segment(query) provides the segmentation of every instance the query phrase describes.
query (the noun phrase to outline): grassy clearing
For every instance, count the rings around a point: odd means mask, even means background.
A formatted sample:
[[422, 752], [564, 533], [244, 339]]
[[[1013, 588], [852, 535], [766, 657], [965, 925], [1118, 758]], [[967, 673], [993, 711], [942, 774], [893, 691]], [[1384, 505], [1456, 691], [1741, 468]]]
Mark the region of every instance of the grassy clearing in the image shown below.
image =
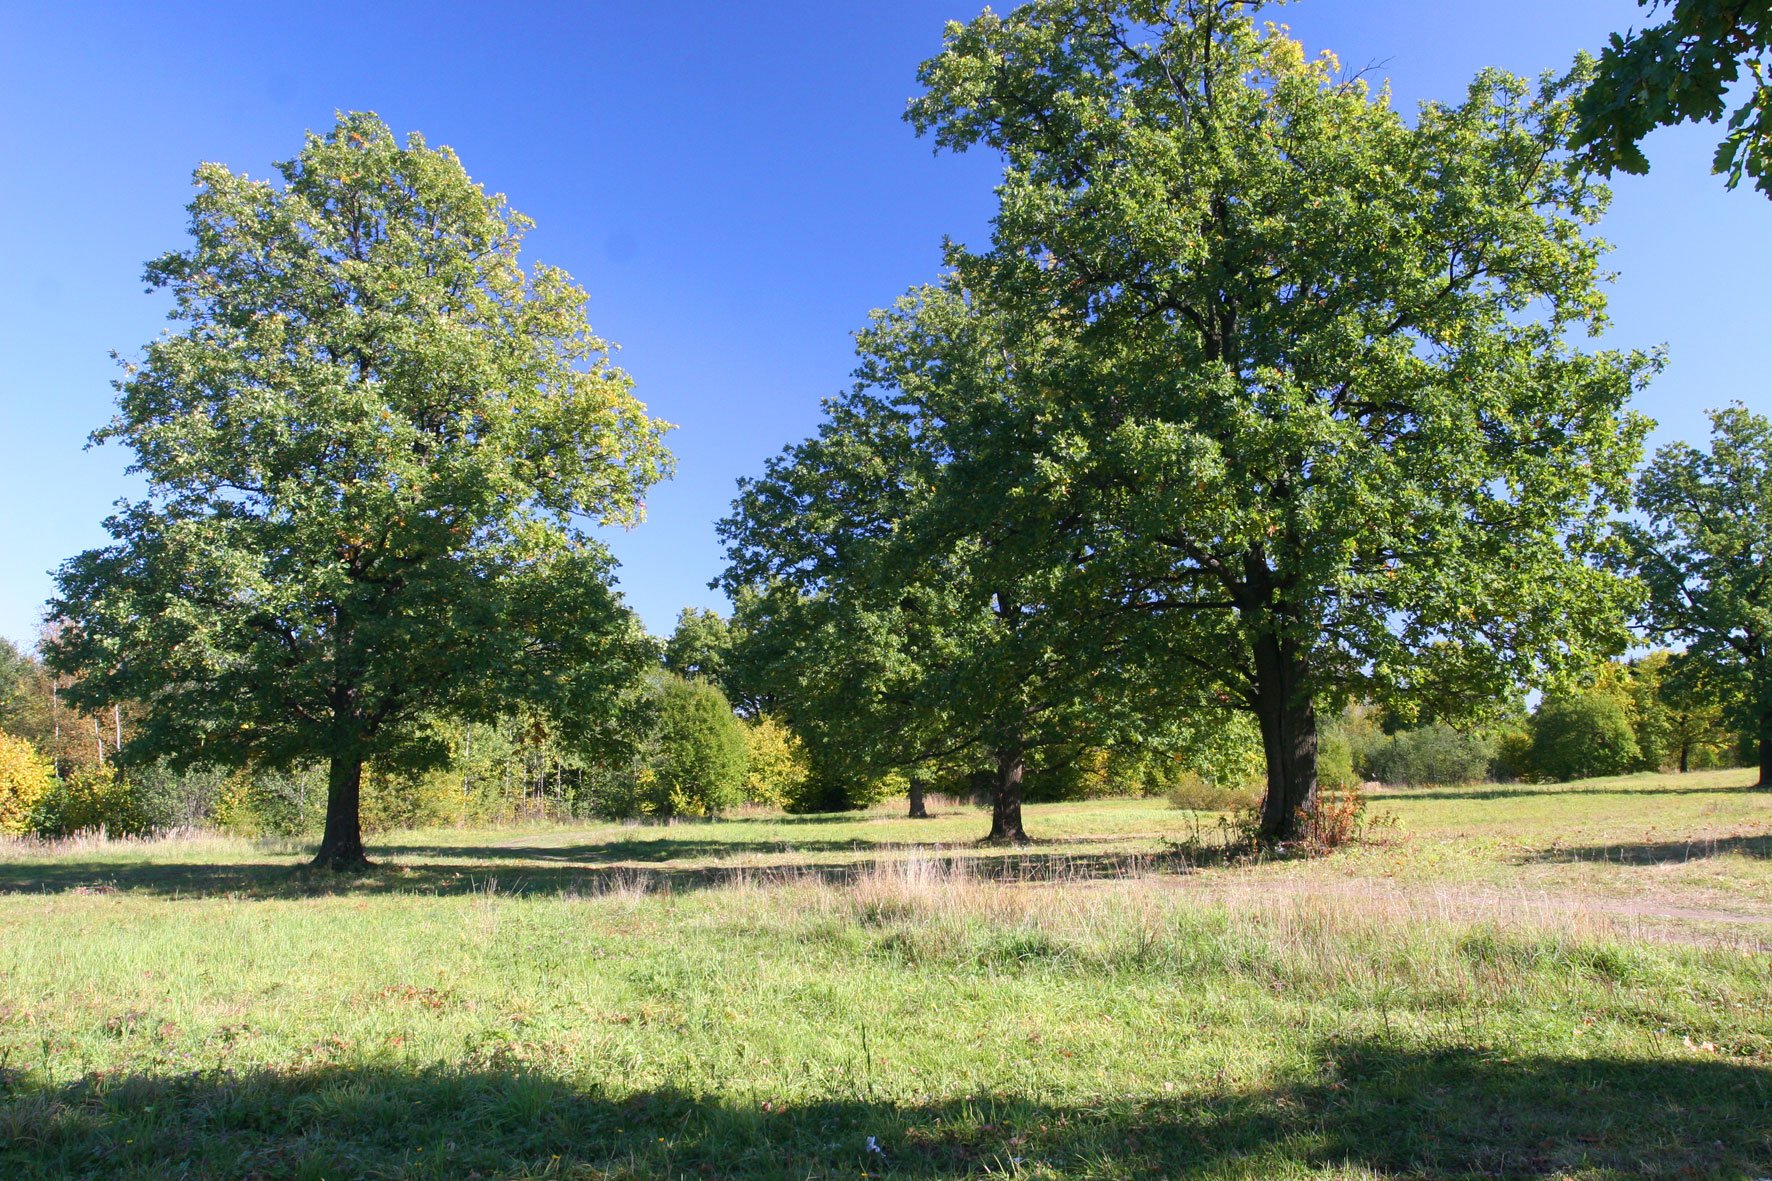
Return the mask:
[[[397, 834], [380, 847], [388, 868], [347, 883], [291, 872], [292, 850], [218, 838], [8, 847], [0, 863], [0, 1175], [23, 1177], [1269, 1177], [1761, 1177], [1772, 1173], [1772, 967], [1752, 896], [1765, 868], [1768, 801], [1727, 775], [1385, 798], [1402, 822], [1394, 841], [1306, 864], [1283, 862], [1184, 873], [1164, 852], [1190, 820], [1151, 801], [1030, 808], [1030, 830], [1053, 840], [1023, 855], [971, 848], [980, 817], [745, 818], [720, 824]], [[1657, 902], [1728, 901], [1728, 916], [1663, 918], [1622, 906], [1636, 882]], [[1590, 847], [1659, 849], [1684, 840], [1692, 855], [1571, 856]]]

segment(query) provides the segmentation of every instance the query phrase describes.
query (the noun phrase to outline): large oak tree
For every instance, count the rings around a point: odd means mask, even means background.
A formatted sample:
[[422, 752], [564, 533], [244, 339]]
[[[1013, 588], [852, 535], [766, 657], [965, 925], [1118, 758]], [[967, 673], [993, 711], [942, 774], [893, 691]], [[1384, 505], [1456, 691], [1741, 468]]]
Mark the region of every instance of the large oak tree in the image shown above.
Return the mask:
[[[1086, 542], [1074, 575], [1150, 621], [1146, 659], [1171, 661], [1174, 682], [1204, 679], [1259, 719], [1268, 764], [1263, 833], [1285, 839], [1316, 792], [1317, 702], [1356, 692], [1406, 707], [1431, 692], [1442, 701], [1491, 699], [1621, 642], [1627, 587], [1586, 560], [1610, 512], [1625, 501], [1645, 424], [1624, 407], [1654, 358], [1576, 348], [1573, 339], [1604, 326], [1602, 243], [1591, 235], [1607, 194], [1568, 164], [1574, 81], [1533, 86], [1502, 72], [1484, 72], [1459, 104], [1426, 103], [1410, 120], [1327, 55], [1311, 59], [1282, 29], [1255, 23], [1256, 4], [1227, 0], [1039, 0], [950, 27], [907, 117], [944, 148], [992, 148], [1006, 161], [990, 248], [950, 253], [961, 283], [1016, 339], [1067, 325], [1084, 364], [1028, 393], [1046, 403], [1022, 466], [1083, 510], [1058, 517]], [[1008, 480], [979, 497], [1026, 496]]]
[[527, 220], [471, 180], [454, 153], [411, 136], [402, 145], [374, 114], [347, 114], [264, 181], [209, 163], [196, 170], [189, 245], [148, 264], [148, 285], [170, 293], [176, 327], [125, 369], [116, 419], [93, 438], [131, 447], [148, 493], [107, 521], [114, 544], [76, 556], [62, 568], [53, 613], [65, 622], [46, 651], [54, 667], [80, 676], [69, 697], [86, 706], [128, 699], [146, 704], [134, 753], [217, 763], [326, 761], [330, 769], [326, 826], [315, 863], [344, 869], [365, 863], [357, 809], [363, 764], [417, 765], [440, 757], [437, 718], [489, 718], [522, 706], [551, 713], [566, 736], [587, 744], [606, 734], [650, 649], [612, 588], [612, 560], [588, 530], [639, 518], [644, 490], [668, 469], [661, 433], [584, 319], [585, 293], [561, 270], [518, 260]]

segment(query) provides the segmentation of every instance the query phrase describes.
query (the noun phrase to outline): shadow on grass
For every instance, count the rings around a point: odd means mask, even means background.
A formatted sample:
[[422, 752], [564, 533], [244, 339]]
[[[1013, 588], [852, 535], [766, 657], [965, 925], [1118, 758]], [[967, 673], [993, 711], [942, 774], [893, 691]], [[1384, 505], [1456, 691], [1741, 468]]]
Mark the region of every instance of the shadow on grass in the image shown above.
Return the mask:
[[[338, 874], [284, 861], [269, 863], [221, 863], [81, 861], [65, 858], [32, 862], [0, 863], [0, 893], [138, 893], [183, 900], [222, 896], [251, 899], [337, 895], [405, 894], [450, 896], [474, 893], [591, 896], [612, 892], [666, 892], [716, 888], [743, 883], [769, 886], [807, 883], [846, 884], [895, 862], [872, 857], [774, 866], [649, 864], [645, 865], [598, 864], [551, 857], [527, 861], [429, 860], [381, 864], [361, 875]], [[1118, 878], [1159, 868], [1186, 869], [1184, 862], [1162, 856], [982, 850], [970, 846], [929, 851], [974, 878], [999, 881], [1060, 883]], [[475, 858], [489, 849], [393, 847], [371, 851], [377, 855], [450, 853]]]
[[1739, 1177], [1763, 1174], [1772, 1158], [1772, 1071], [1743, 1064], [1496, 1056], [1466, 1050], [1430, 1051], [1360, 1042], [1325, 1046], [1311, 1078], [1274, 1088], [1232, 1092], [1182, 1079], [1172, 1101], [1105, 1097], [1067, 1106], [998, 1093], [930, 1103], [868, 1096], [866, 1080], [855, 1080], [855, 1093], [807, 1102], [723, 1099], [666, 1090], [617, 1095], [521, 1064], [424, 1070], [340, 1066], [233, 1074], [88, 1078], [56, 1087], [14, 1075], [0, 1100], [0, 1174], [13, 1178], [108, 1177], [673, 1178], [945, 1177], [1031, 1173], [1072, 1177], [1265, 1177], [1302, 1168], [1430, 1177]]
[[1640, 866], [1687, 862], [1727, 854], [1735, 854], [1758, 859], [1772, 859], [1772, 835], [1761, 835], [1652, 842], [1631, 842], [1584, 846], [1558, 846], [1535, 852], [1528, 860], [1540, 863], [1607, 862], [1617, 864]]
[[1740, 786], [1644, 787], [1624, 786], [1602, 787], [1592, 786], [1477, 785], [1467, 788], [1428, 788], [1388, 787], [1372, 796], [1376, 800], [1457, 800], [1472, 801], [1569, 796], [1675, 796], [1737, 794], [1758, 789]]

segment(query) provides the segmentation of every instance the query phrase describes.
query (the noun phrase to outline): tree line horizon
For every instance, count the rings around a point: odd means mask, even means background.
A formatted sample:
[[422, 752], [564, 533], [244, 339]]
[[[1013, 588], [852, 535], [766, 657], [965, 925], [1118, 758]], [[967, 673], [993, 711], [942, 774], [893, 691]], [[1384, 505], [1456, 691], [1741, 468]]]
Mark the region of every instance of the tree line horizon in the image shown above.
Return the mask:
[[[948, 26], [905, 119], [941, 151], [989, 150], [1004, 162], [988, 247], [947, 246], [942, 274], [874, 313], [858, 336], [854, 387], [826, 401], [819, 429], [746, 478], [719, 530], [733, 620], [686, 611], [669, 644], [652, 641], [613, 588], [613, 560], [590, 528], [640, 521], [646, 490], [673, 470], [664, 435], [585, 318], [585, 292], [563, 270], [519, 258], [528, 220], [472, 181], [454, 153], [350, 111], [262, 181], [207, 163], [196, 170], [189, 245], [148, 263], [147, 284], [172, 295], [175, 328], [122, 366], [116, 417], [92, 438], [129, 447], [148, 492], [105, 522], [113, 540], [62, 565], [40, 649], [51, 705], [114, 721], [112, 761], [143, 780], [206, 768], [327, 769], [319, 867], [362, 869], [365, 771], [412, 776], [472, 762], [472, 744], [545, 742], [607, 806], [674, 815], [736, 804], [748, 774], [782, 800], [853, 806], [875, 792], [965, 783], [990, 795], [992, 841], [1022, 842], [1024, 780], [1084, 766], [1099, 776], [1260, 764], [1254, 839], [1293, 842], [1318, 802], [1325, 729], [1345, 747], [1347, 725], [1499, 727], [1535, 689], [1562, 704], [1594, 677], [1662, 729], [1624, 735], [1605, 708], [1540, 710], [1532, 734], [1625, 770], [1658, 751], [1720, 750], [1735, 733], [1772, 787], [1772, 598], [1766, 578], [1772, 423], [1737, 403], [1713, 411], [1710, 450], [1675, 442], [1642, 464], [1648, 422], [1629, 402], [1664, 364], [1658, 351], [1580, 347], [1606, 327], [1605, 176], [1647, 169], [1637, 142], [1658, 123], [1720, 118], [1728, 82], [1766, 46], [1746, 16], [1719, 29], [1713, 0], [1668, 4], [1669, 20], [1536, 81], [1485, 69], [1457, 102], [1425, 102], [1410, 120], [1327, 51], [1314, 56], [1243, 0], [1036, 1]], [[1732, 116], [1716, 170], [1766, 189], [1765, 147], [1751, 103]], [[1679, 645], [1647, 666], [1607, 664], [1639, 641]], [[48, 800], [40, 756], [0, 749], [15, 764]], [[0, 782], [0, 823], [31, 811]], [[1643, 97], [1672, 71], [1668, 102]]]

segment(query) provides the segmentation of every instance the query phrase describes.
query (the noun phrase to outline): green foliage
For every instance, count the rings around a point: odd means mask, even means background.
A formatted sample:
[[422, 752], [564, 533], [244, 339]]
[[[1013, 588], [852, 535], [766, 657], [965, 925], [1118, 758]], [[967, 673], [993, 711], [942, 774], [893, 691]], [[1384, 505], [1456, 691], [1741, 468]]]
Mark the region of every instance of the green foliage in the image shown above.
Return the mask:
[[112, 764], [81, 768], [56, 780], [54, 788], [39, 804], [36, 820], [37, 831], [47, 836], [64, 836], [77, 833], [102, 831], [113, 836], [142, 836], [154, 831], [154, 820], [135, 784]]
[[1318, 760], [1318, 781], [1323, 788], [1345, 791], [1359, 787], [1363, 779], [1356, 769], [1353, 741], [1346, 728], [1339, 725], [1329, 725], [1319, 731]]
[[33, 663], [30, 657], [9, 640], [0, 636], [0, 728], [9, 728], [15, 724], [24, 706], [31, 676]]
[[1559, 781], [1623, 774], [1635, 768], [1641, 755], [1626, 703], [1612, 693], [1591, 690], [1580, 692], [1547, 694], [1532, 717], [1530, 767], [1535, 775]]
[[1687, 708], [1701, 712], [1711, 703], [1726, 710], [1728, 719], [1758, 737], [1763, 782], [1772, 767], [1772, 582], [1766, 575], [1772, 563], [1772, 421], [1738, 405], [1711, 413], [1712, 438], [1709, 452], [1680, 441], [1661, 448], [1638, 482], [1639, 519], [1618, 526], [1629, 555], [1620, 565], [1635, 572], [1648, 592], [1640, 623], [1654, 636], [1686, 644], [1672, 691], [1684, 697]]
[[[1615, 169], [1642, 175], [1650, 166], [1639, 144], [1656, 127], [1695, 122], [1717, 123], [1726, 113], [1731, 90], [1740, 101], [1729, 117], [1727, 133], [1715, 152], [1712, 171], [1727, 178], [1727, 187], [1734, 188], [1744, 175], [1753, 178], [1755, 187], [1772, 196], [1772, 147], [1768, 143], [1767, 111], [1772, 110], [1772, 90], [1765, 73], [1772, 34], [1772, 4], [1765, 0], [1637, 0], [1640, 7], [1668, 12], [1664, 23], [1613, 35], [1600, 57], [1594, 79], [1576, 104], [1581, 123], [1575, 141], [1587, 162], [1608, 174]], [[1750, 81], [1738, 88], [1744, 70]]]
[[1357, 762], [1363, 777], [1392, 785], [1453, 785], [1480, 782], [1490, 777], [1495, 751], [1495, 741], [1479, 733], [1465, 733], [1442, 721], [1425, 726], [1372, 736], [1361, 743]]
[[686, 608], [680, 612], [675, 629], [663, 648], [662, 663], [666, 669], [686, 679], [701, 678], [723, 687], [728, 677], [727, 654], [732, 644], [731, 626], [726, 619], [711, 609]]
[[633, 803], [639, 812], [655, 816], [713, 816], [744, 801], [747, 749], [745, 729], [718, 688], [704, 680], [689, 681], [670, 673], [655, 679], [651, 692], [656, 721], [644, 747], [643, 764], [636, 770]]
[[[1266, 835], [1284, 835], [1314, 784], [1312, 700], [1352, 696], [1461, 713], [1623, 646], [1627, 585], [1587, 563], [1613, 510], [1625, 503], [1646, 422], [1623, 407], [1656, 362], [1641, 353], [1581, 352], [1569, 342], [1604, 323], [1600, 241], [1590, 232], [1608, 197], [1568, 162], [1574, 86], [1485, 71], [1457, 104], [1426, 103], [1411, 123], [1326, 55], [1311, 59], [1281, 29], [1257, 24], [1250, 4], [1033, 2], [950, 26], [907, 117], [945, 148], [990, 147], [1007, 159], [989, 251], [953, 250], [947, 291], [997, 332], [1020, 380], [970, 401], [968, 448], [951, 450], [970, 497], [1008, 529], [1050, 545], [1054, 527], [1086, 561], [1054, 566], [1046, 600], [1122, 611], [1143, 624], [1119, 660], [1186, 670], [1274, 734]], [[917, 319], [927, 334], [961, 332]]]
[[[447, 754], [431, 723], [440, 715], [488, 720], [523, 704], [547, 711], [579, 745], [608, 740], [624, 692], [651, 657], [642, 633], [611, 588], [612, 560], [591, 529], [639, 519], [643, 493], [669, 466], [661, 433], [584, 319], [585, 292], [560, 269], [518, 262], [527, 220], [471, 181], [455, 155], [411, 135], [402, 145], [374, 114], [348, 114], [279, 167], [280, 183], [248, 178], [211, 163], [197, 169], [188, 248], [149, 263], [147, 283], [170, 294], [178, 329], [150, 343], [119, 383], [118, 416], [93, 439], [130, 447], [148, 494], [106, 522], [114, 543], [66, 562], [52, 610], [66, 624], [44, 647], [51, 665], [81, 678], [67, 696], [82, 706], [151, 699], [129, 754], [192, 763], [289, 766], [316, 759], [408, 773], [439, 765]], [[356, 819], [342, 810], [337, 858], [361, 858]]]
[[34, 826], [41, 803], [51, 792], [55, 784], [54, 770], [50, 762], [25, 740], [0, 731], [0, 833], [25, 833]]

